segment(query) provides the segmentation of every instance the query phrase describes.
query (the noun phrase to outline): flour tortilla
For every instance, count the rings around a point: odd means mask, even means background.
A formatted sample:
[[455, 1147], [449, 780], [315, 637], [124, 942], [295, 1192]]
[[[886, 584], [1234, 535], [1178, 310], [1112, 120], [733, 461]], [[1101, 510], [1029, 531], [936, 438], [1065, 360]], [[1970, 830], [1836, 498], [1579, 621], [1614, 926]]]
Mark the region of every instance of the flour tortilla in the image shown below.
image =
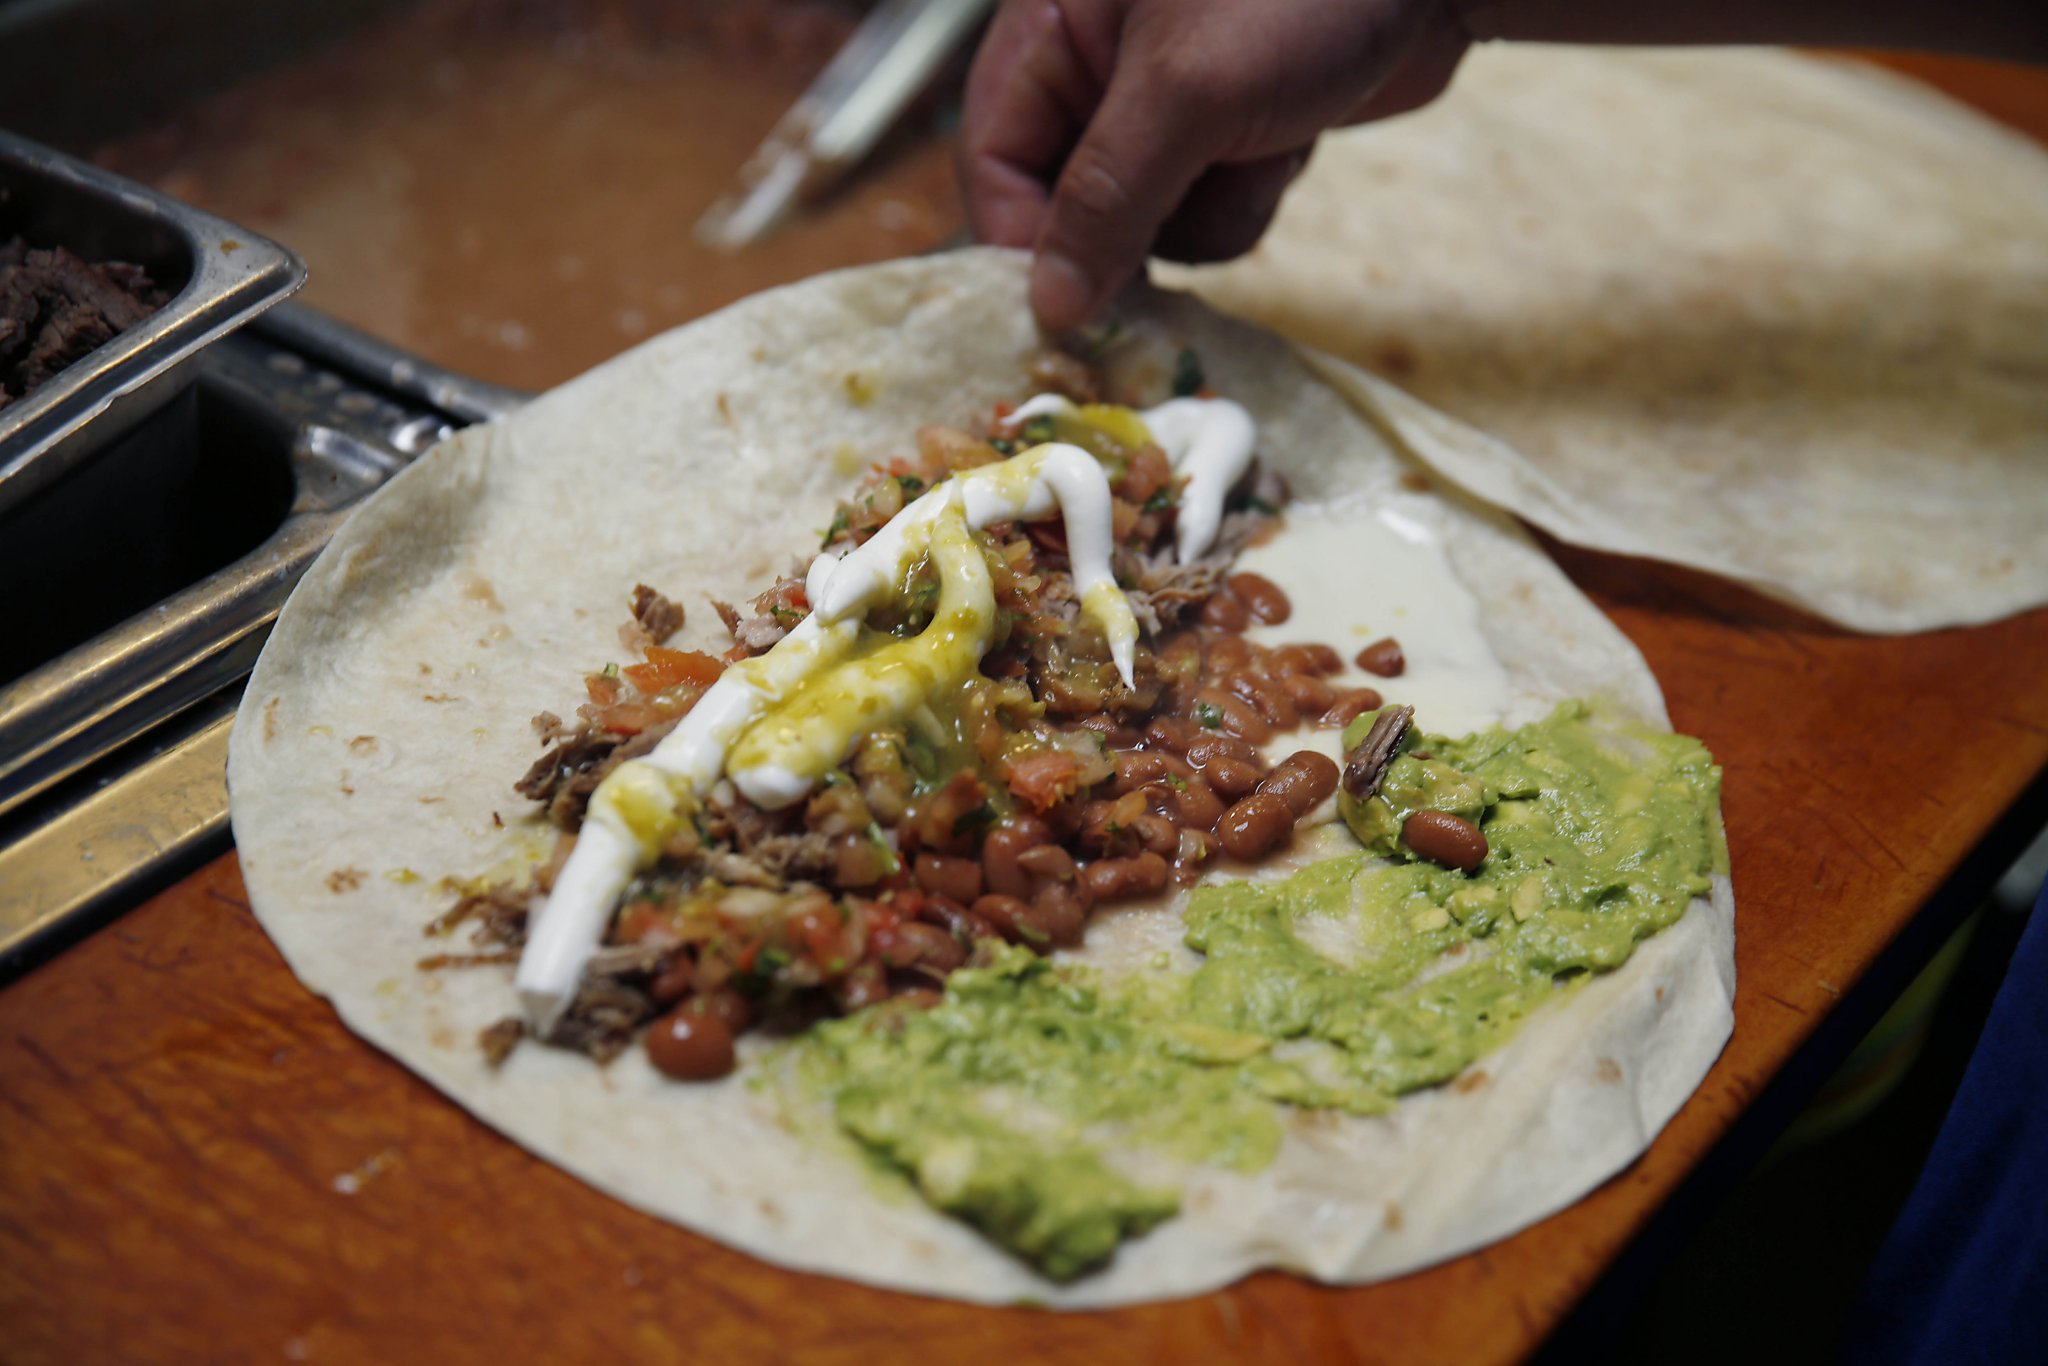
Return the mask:
[[[1440, 473], [1570, 542], [1708, 569], [1857, 629], [1892, 632], [1989, 621], [2048, 599], [2048, 153], [1916, 84], [1860, 64], [1758, 50], [1632, 51], [1532, 47], [1475, 50], [1444, 100], [1410, 117], [1325, 138], [1262, 245], [1241, 263], [1160, 277], [1377, 374], [1353, 386]], [[1424, 404], [1481, 429], [1438, 430]]]
[[[252, 678], [230, 749], [234, 828], [254, 909], [297, 973], [355, 1028], [506, 1135], [625, 1201], [787, 1266], [960, 1299], [1104, 1305], [1192, 1294], [1269, 1265], [1345, 1283], [1392, 1275], [1496, 1239], [1573, 1200], [1638, 1154], [1697, 1084], [1732, 1028], [1732, 904], [1725, 884], [1617, 971], [1540, 1015], [1484, 1066], [1483, 1085], [1414, 1096], [1387, 1119], [1302, 1116], [1277, 1163], [1257, 1176], [1201, 1174], [1187, 1186], [1186, 1210], [1077, 1285], [1052, 1286], [963, 1225], [879, 1184], [832, 1142], [781, 1127], [775, 1097], [739, 1078], [702, 1086], [664, 1081], [634, 1048], [604, 1070], [582, 1056], [528, 1044], [493, 1073], [476, 1047], [477, 1031], [514, 1010], [509, 967], [421, 973], [422, 926], [448, 903], [434, 881], [532, 862], [552, 836], [508, 786], [537, 753], [527, 717], [572, 689], [576, 671], [616, 655], [626, 589], [644, 580], [688, 599], [687, 645], [720, 645], [703, 593], [738, 600], [811, 549], [855, 463], [900, 452], [919, 423], [966, 419], [1017, 393], [1033, 335], [1019, 255], [981, 250], [832, 274], [759, 297], [637, 348], [497, 423], [457, 434], [398, 477], [351, 519], [290, 601]], [[1125, 306], [1126, 357], [1164, 377], [1180, 346], [1196, 346], [1215, 385], [1248, 404], [1262, 423], [1262, 450], [1305, 499], [1394, 507], [1445, 535], [1456, 571], [1483, 600], [1485, 631], [1509, 673], [1517, 723], [1572, 695], [1600, 695], [1618, 716], [1663, 725], [1660, 694], [1638, 653], [1507, 519], [1400, 483], [1410, 466], [1282, 343], [1181, 298], [1145, 292]], [[1178, 939], [1171, 906], [1120, 913], [1082, 958], [1127, 960]]]

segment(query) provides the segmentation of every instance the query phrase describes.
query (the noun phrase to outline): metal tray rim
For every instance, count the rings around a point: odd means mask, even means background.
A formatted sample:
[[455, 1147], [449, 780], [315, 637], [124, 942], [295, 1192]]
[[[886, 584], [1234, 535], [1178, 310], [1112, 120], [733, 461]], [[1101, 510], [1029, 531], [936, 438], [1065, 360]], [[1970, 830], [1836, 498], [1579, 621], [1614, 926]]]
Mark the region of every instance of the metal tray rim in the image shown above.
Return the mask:
[[62, 472], [37, 470], [38, 459], [94, 420], [116, 401], [154, 381], [213, 340], [297, 291], [307, 276], [306, 266], [297, 255], [274, 241], [129, 180], [0, 129], [0, 160], [71, 184], [88, 193], [117, 200], [132, 211], [167, 227], [185, 242], [194, 262], [191, 275], [182, 289], [153, 316], [104, 344], [34, 393], [0, 410], [0, 509]]

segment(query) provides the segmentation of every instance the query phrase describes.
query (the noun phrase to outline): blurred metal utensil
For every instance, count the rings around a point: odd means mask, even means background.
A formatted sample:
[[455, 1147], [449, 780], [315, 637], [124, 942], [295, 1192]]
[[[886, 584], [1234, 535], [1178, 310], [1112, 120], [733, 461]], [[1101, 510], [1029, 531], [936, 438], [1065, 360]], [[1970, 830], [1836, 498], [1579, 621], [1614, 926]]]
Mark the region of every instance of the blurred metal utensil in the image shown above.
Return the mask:
[[797, 205], [820, 194], [867, 155], [944, 62], [992, 7], [993, 0], [883, 0], [780, 121], [740, 171], [741, 190], [720, 200], [696, 223], [696, 237], [705, 244], [733, 250], [756, 241], [781, 223]]

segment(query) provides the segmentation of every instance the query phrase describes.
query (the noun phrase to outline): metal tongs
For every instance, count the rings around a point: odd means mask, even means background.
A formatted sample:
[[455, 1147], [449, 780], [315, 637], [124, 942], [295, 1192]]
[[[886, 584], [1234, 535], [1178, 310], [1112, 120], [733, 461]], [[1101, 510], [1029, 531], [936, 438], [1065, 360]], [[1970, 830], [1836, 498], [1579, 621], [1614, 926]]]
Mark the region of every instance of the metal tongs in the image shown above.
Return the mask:
[[729, 250], [752, 244], [783, 222], [795, 207], [818, 197], [867, 154], [993, 5], [993, 0], [882, 0], [808, 89], [786, 113], [740, 171], [740, 191], [717, 202], [698, 222], [694, 231], [701, 242]]

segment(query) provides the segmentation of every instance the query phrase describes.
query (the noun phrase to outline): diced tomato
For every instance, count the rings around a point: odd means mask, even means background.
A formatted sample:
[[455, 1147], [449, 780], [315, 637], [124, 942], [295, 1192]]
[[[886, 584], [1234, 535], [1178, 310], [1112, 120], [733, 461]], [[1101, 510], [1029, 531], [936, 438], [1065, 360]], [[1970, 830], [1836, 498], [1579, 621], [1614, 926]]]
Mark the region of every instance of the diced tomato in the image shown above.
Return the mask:
[[608, 706], [617, 701], [623, 692], [623, 685], [618, 677], [604, 674], [591, 674], [586, 676], [586, 690], [592, 702], [600, 706]]
[[1081, 766], [1074, 756], [1061, 750], [1037, 750], [1007, 758], [1001, 766], [1004, 778], [1014, 796], [1039, 811], [1046, 811], [1077, 790]]
[[648, 646], [645, 664], [626, 667], [621, 672], [642, 694], [651, 696], [686, 683], [706, 687], [718, 678], [724, 667], [718, 660], [705, 653]]
[[674, 926], [671, 916], [656, 902], [642, 900], [631, 903], [620, 912], [616, 930], [616, 942], [624, 944], [637, 944], [654, 939], [675, 940]]
[[1030, 523], [1026, 528], [1027, 535], [1042, 549], [1049, 552], [1065, 555], [1068, 549], [1064, 523], [1057, 520]]
[[601, 728], [610, 733], [631, 736], [658, 725], [667, 719], [662, 711], [651, 704], [643, 702], [621, 702], [606, 708], [598, 718]]

